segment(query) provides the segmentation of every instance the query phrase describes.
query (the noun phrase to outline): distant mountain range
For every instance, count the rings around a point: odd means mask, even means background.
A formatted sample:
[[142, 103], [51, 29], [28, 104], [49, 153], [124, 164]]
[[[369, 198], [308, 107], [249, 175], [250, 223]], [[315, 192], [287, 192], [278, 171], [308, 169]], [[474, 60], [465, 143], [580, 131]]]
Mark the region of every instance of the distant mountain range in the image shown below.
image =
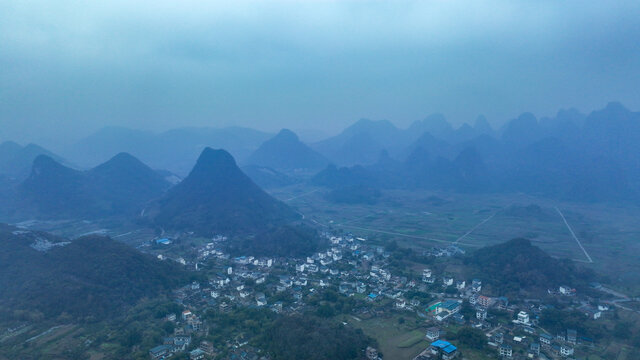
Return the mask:
[[135, 156], [153, 168], [158, 169], [165, 169], [182, 176], [186, 176], [200, 153], [207, 145], [225, 149], [240, 159], [245, 159], [272, 135], [267, 133], [251, 129], [238, 127], [218, 128], [179, 128], [160, 133], [155, 133], [118, 127], [107, 127], [66, 148], [64, 154], [75, 163], [85, 167], [92, 167], [107, 160], [115, 153], [126, 152]]
[[[121, 218], [141, 222], [157, 229], [178, 232], [190, 232], [203, 236], [222, 234], [245, 239], [232, 247], [237, 251], [275, 255], [295, 253], [302, 255], [308, 255], [322, 244], [314, 230], [300, 223], [301, 216], [285, 204], [267, 194], [238, 167], [233, 157], [227, 151], [205, 148], [189, 175], [175, 186], [167, 180], [164, 173], [153, 170], [128, 153], [120, 153], [108, 161], [90, 170], [80, 171], [64, 166], [47, 155], [40, 155], [34, 160], [30, 176], [17, 186], [4, 191], [5, 196], [0, 199], [0, 217], [7, 221], [17, 222], [34, 219], [44, 220]], [[260, 168], [268, 173], [265, 178], [272, 180], [289, 181], [288, 177], [273, 170]]]
[[300, 172], [305, 173], [310, 171], [312, 172], [320, 170], [328, 165], [328, 160], [305, 144], [301, 142], [296, 134], [287, 129], [283, 129], [274, 137], [264, 142], [246, 161], [247, 164], [271, 168], [280, 171], [289, 172]]
[[493, 135], [494, 131], [484, 117], [479, 117], [473, 126], [466, 124], [459, 128], [454, 130], [451, 124], [447, 122], [442, 114], [434, 114], [412, 124], [406, 129], [399, 129], [390, 122], [385, 120], [376, 121], [365, 119], [360, 120], [338, 135], [310, 145], [338, 166], [369, 165], [376, 163], [383, 151], [396, 158], [402, 158], [408, 156], [412, 148], [418, 145], [425, 140], [420, 138], [426, 136], [436, 139], [441, 142], [450, 142], [457, 143], [469, 140], [481, 135]]
[[[480, 117], [473, 123], [454, 128], [441, 114], [434, 114], [401, 130], [388, 121], [360, 120], [337, 135], [312, 144], [303, 144], [292, 131], [283, 130], [275, 136], [246, 128], [208, 129], [178, 129], [159, 134], [116, 128], [105, 129], [73, 146], [76, 157], [94, 161], [110, 154], [129, 149], [139, 154], [156, 168], [175, 170], [181, 175], [187, 174], [190, 165], [207, 144], [215, 143], [238, 155], [248, 175], [263, 187], [285, 186], [302, 181], [333, 188], [362, 185], [369, 189], [398, 188], [438, 189], [465, 192], [523, 192], [535, 195], [579, 201], [637, 201], [640, 196], [640, 113], [630, 111], [620, 104], [615, 102], [586, 116], [573, 109], [559, 111], [555, 117], [538, 119], [532, 113], [525, 113], [509, 121], [498, 130], [492, 128], [484, 117]], [[26, 174], [27, 162], [44, 153], [58, 162], [63, 160], [34, 145], [23, 148], [13, 143], [4, 143], [0, 148], [0, 178], [0, 191], [16, 181], [15, 174]]]
[[3, 202], [4, 216], [9, 219], [65, 219], [69, 218], [90, 219], [121, 215], [134, 216], [145, 203], [160, 196], [171, 185], [161, 174], [151, 169], [129, 154], [120, 153], [105, 163], [87, 171], [79, 171], [66, 167], [47, 155], [40, 155], [34, 160], [30, 176], [10, 192], [11, 196]]
[[78, 321], [85, 318], [94, 320], [120, 313], [124, 308], [132, 306], [140, 299], [169, 294], [173, 288], [189, 282], [189, 276], [176, 263], [164, 262], [108, 238], [95, 236], [85, 237], [71, 241], [41, 232], [26, 231], [0, 223], [0, 316], [6, 319], [17, 313], [39, 314], [45, 318], [54, 318], [64, 313]]
[[46, 155], [58, 162], [63, 163], [67, 163], [64, 159], [41, 147], [35, 144], [30, 144], [23, 146], [10, 141], [0, 144], [0, 177], [2, 177], [8, 182], [18, 182], [24, 180], [29, 176], [33, 162], [39, 155]]
[[[536, 119], [532, 114], [526, 113], [509, 122], [494, 136], [480, 119], [472, 130], [465, 126], [451, 132], [439, 119], [432, 128], [440, 137], [426, 131], [394, 156], [377, 157], [377, 161], [364, 166], [328, 167], [313, 178], [312, 183], [334, 188], [340, 184], [385, 187], [442, 189], [465, 192], [519, 192], [578, 201], [609, 201], [640, 199], [640, 113], [629, 111], [618, 103], [610, 103], [607, 107], [585, 116], [574, 110], [560, 111], [555, 118]], [[385, 124], [390, 135], [387, 140], [398, 137], [397, 132]], [[426, 129], [425, 124], [413, 124], [412, 128]]]
[[205, 148], [198, 159], [196, 164], [188, 176], [145, 210], [144, 217], [153, 224], [166, 230], [191, 231], [207, 236], [218, 234], [256, 234], [298, 219], [299, 215], [285, 204], [273, 198], [256, 185], [252, 180], [239, 169], [233, 157], [227, 151]]

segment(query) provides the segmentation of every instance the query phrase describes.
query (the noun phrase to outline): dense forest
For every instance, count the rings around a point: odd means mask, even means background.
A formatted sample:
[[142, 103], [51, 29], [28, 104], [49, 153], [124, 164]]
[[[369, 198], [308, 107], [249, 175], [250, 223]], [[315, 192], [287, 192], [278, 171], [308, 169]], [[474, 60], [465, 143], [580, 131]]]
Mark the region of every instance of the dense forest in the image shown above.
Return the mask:
[[326, 320], [307, 315], [308, 316], [291, 316], [278, 318], [263, 334], [258, 342], [260, 346], [271, 354], [274, 360], [288, 360], [305, 359], [314, 360], [327, 359], [344, 360], [365, 358], [364, 349], [374, 341], [363, 334], [361, 330], [348, 327]]
[[228, 251], [238, 255], [247, 254], [258, 256], [297, 257], [308, 256], [320, 249], [326, 246], [326, 241], [318, 235], [316, 230], [305, 225], [299, 224], [295, 225], [286, 225], [275, 227], [254, 236], [239, 237], [237, 241], [233, 241], [228, 244]]
[[134, 305], [139, 299], [167, 294], [170, 290], [191, 280], [191, 276], [174, 263], [160, 261], [127, 246], [105, 237], [91, 236], [78, 239], [70, 243], [43, 233], [24, 232], [8, 226], [2, 226], [0, 230], [0, 306], [14, 314], [20, 314], [38, 318], [48, 318], [67, 314], [79, 320], [98, 320], [120, 312], [124, 308]]
[[503, 295], [517, 293], [523, 291], [544, 291], [555, 288], [561, 285], [567, 285], [576, 287], [585, 284], [593, 278], [592, 272], [577, 265], [570, 260], [565, 259], [561, 260], [553, 258], [526, 239], [518, 238], [498, 245], [482, 248], [471, 254], [464, 259], [465, 264], [470, 267], [473, 277], [481, 279], [487, 286], [485, 287], [495, 295]]

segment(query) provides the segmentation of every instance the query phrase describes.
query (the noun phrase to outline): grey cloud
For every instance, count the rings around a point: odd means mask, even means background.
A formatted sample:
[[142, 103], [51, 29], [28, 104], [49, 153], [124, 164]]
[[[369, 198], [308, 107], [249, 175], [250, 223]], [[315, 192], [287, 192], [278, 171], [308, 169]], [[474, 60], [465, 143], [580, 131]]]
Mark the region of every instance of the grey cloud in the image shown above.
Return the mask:
[[44, 136], [58, 137], [82, 134], [110, 124], [157, 130], [186, 125], [211, 126], [243, 125], [272, 130], [282, 127], [335, 131], [359, 118], [385, 118], [402, 125], [438, 110], [455, 122], [471, 121], [481, 112], [492, 121], [501, 122], [526, 110], [541, 115], [553, 114], [560, 107], [576, 107], [586, 111], [617, 99], [634, 109], [640, 108], [640, 91], [636, 83], [640, 75], [640, 4], [636, 1], [373, 1], [238, 1], [229, 3], [188, 1], [130, 2], [0, 1], [0, 117], [2, 138], [31, 139]]

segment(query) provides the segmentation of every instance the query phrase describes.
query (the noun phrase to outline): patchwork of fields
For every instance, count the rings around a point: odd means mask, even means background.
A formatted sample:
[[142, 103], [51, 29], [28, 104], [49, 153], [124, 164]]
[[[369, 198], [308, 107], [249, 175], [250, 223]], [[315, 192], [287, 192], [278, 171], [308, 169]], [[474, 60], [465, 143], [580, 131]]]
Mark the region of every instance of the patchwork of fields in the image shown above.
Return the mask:
[[[324, 197], [326, 191], [298, 185], [273, 191], [273, 195], [293, 206], [308, 219], [320, 225], [369, 236], [373, 239], [383, 241], [394, 239], [401, 245], [419, 250], [454, 244], [468, 250], [499, 243], [518, 237], [525, 237], [555, 257], [572, 259], [584, 263], [600, 273], [607, 275], [623, 289], [633, 294], [640, 294], [640, 288], [634, 284], [640, 283], [640, 261], [635, 254], [640, 253], [640, 209], [636, 207], [613, 206], [605, 204], [584, 204], [563, 202], [521, 194], [492, 194], [488, 195], [458, 194], [394, 190], [384, 191], [381, 199], [375, 204], [338, 204], [327, 201]], [[573, 237], [567, 225], [571, 227], [584, 250]], [[559, 211], [565, 216], [567, 224], [563, 221]]]

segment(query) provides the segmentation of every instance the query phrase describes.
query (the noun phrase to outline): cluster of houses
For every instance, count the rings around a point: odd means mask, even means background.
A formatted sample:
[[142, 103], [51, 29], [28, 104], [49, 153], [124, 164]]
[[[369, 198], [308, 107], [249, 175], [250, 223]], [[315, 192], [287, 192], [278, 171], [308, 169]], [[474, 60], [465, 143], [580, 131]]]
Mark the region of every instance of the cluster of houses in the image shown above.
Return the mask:
[[[175, 314], [168, 314], [164, 320], [175, 323], [174, 332], [172, 336], [165, 337], [162, 344], [155, 347], [149, 350], [150, 359], [159, 360], [167, 359], [175, 354], [185, 352], [190, 348], [192, 341], [192, 336], [202, 335], [207, 330], [203, 325], [203, 321], [189, 310], [184, 310], [179, 317]], [[199, 347], [189, 352], [190, 359], [195, 360], [199, 360], [215, 356], [214, 345], [206, 341], [200, 343]], [[195, 288], [196, 284], [190, 285]]]
[[422, 256], [442, 257], [448, 257], [465, 254], [465, 250], [455, 245], [451, 245], [444, 247], [434, 247], [423, 251]]
[[[206, 250], [207, 255], [229, 260], [231, 264], [222, 272], [212, 278], [206, 290], [210, 292], [212, 300], [220, 304], [254, 306], [266, 306], [277, 312], [282, 311], [282, 302], [272, 302], [264, 291], [256, 291], [257, 286], [247, 286], [247, 280], [252, 280], [255, 285], [265, 284], [268, 294], [290, 293], [294, 299], [295, 305], [303, 305], [303, 298], [319, 289], [331, 286], [337, 288], [340, 293], [346, 296], [361, 294], [374, 302], [379, 296], [396, 299], [400, 299], [405, 289], [415, 286], [416, 282], [409, 282], [406, 277], [393, 276], [386, 266], [386, 261], [390, 255], [382, 247], [366, 245], [366, 239], [349, 236], [342, 237], [326, 235], [330, 241], [331, 247], [325, 251], [316, 253], [304, 259], [268, 259], [246, 256], [231, 258], [212, 248]], [[403, 308], [412, 305], [399, 300], [397, 306]]]
[[555, 337], [545, 333], [537, 335], [533, 334], [529, 336], [513, 336], [513, 340], [507, 340], [502, 332], [496, 336], [492, 337], [492, 345], [498, 349], [499, 356], [503, 358], [514, 358], [516, 353], [514, 349], [519, 347], [525, 350], [525, 357], [530, 359], [549, 358], [562, 359], [567, 358], [572, 359], [575, 351], [574, 349], [579, 343], [579, 339], [576, 330], [569, 329]]
[[[497, 355], [510, 358], [524, 349], [528, 358], [538, 358], [541, 352], [567, 358], [573, 356], [576, 340], [575, 331], [568, 330], [562, 341], [559, 336], [551, 337], [537, 327], [537, 318], [545, 307], [541, 304], [511, 305], [506, 297], [490, 297], [482, 294], [482, 280], [474, 279], [469, 282], [444, 274], [437, 275], [430, 269], [423, 269], [421, 278], [413, 279], [393, 274], [389, 265], [390, 253], [382, 247], [368, 244], [367, 239], [350, 235], [338, 236], [324, 233], [330, 244], [329, 248], [302, 259], [245, 256], [233, 257], [223, 252], [221, 244], [227, 238], [219, 237], [197, 249], [197, 257], [189, 261], [196, 267], [213, 258], [216, 268], [206, 284], [193, 283], [176, 291], [176, 301], [186, 307], [189, 314], [182, 314], [180, 330], [186, 335], [203, 330], [204, 326], [197, 316], [189, 313], [213, 307], [224, 313], [237, 306], [267, 308], [278, 313], [299, 313], [308, 308], [305, 299], [321, 289], [330, 287], [347, 297], [355, 296], [370, 302], [370, 308], [379, 309], [378, 304], [393, 304], [385, 310], [413, 312], [434, 325], [427, 332], [426, 337], [432, 344], [415, 359], [452, 359], [458, 355], [457, 347], [440, 338], [443, 332], [439, 329], [452, 325], [469, 325], [485, 331], [488, 345], [494, 347]], [[162, 359], [162, 353], [173, 353], [185, 350], [182, 334], [177, 333], [172, 342], [168, 339], [150, 352], [153, 359]], [[488, 321], [492, 307], [512, 314], [512, 323], [496, 325]], [[584, 302], [579, 309], [592, 319], [599, 319], [606, 306], [596, 307]], [[449, 256], [463, 251], [454, 246], [433, 250], [433, 256]], [[556, 290], [548, 292], [563, 297], [576, 297], [576, 290], [562, 285]], [[424, 293], [437, 300], [428, 304], [408, 295], [410, 291]], [[461, 312], [463, 301], [467, 301], [473, 308], [475, 315], [467, 319]], [[204, 358], [210, 352], [200, 346], [191, 358]], [[241, 349], [245, 343], [234, 346]]]
[[[511, 326], [500, 326], [493, 329], [486, 329], [487, 342], [489, 346], [495, 348], [496, 355], [502, 358], [537, 359], [572, 359], [577, 345], [592, 346], [592, 340], [584, 337], [579, 337], [577, 331], [570, 328], [554, 337], [544, 332], [539, 332], [535, 329], [535, 325], [526, 311], [519, 311], [513, 320]], [[427, 329], [425, 337], [432, 344], [418, 355], [414, 360], [441, 359], [452, 359], [459, 355], [457, 348], [441, 338], [446, 332], [436, 325]], [[429, 308], [437, 315], [438, 311], [448, 312], [450, 310], [437, 310], [441, 309], [456, 309], [454, 302], [450, 300], [436, 304]], [[477, 309], [475, 325], [486, 318], [486, 310]], [[516, 349], [522, 350], [518, 353], [526, 355], [516, 356]], [[453, 310], [454, 315], [458, 310]]]
[[[572, 359], [577, 346], [592, 347], [594, 340], [586, 337], [578, 337], [577, 330], [569, 329], [553, 336], [538, 326], [538, 318], [547, 306], [536, 300], [526, 300], [518, 305], [509, 304], [507, 297], [490, 297], [482, 294], [482, 281], [474, 278], [469, 286], [463, 281], [457, 281], [451, 276], [435, 276], [430, 269], [423, 269], [422, 282], [430, 284], [440, 284], [444, 288], [455, 286], [457, 293], [452, 297], [448, 298], [441, 296], [426, 308], [427, 319], [438, 326], [429, 327], [424, 337], [432, 344], [417, 356], [415, 360], [434, 359], [452, 359], [458, 355], [457, 348], [440, 338], [447, 331], [441, 330], [451, 324], [460, 325], [465, 324], [483, 330], [487, 338], [488, 345], [494, 348], [498, 357], [505, 358], [549, 359]], [[572, 305], [572, 309], [585, 313], [585, 319], [597, 319], [610, 308], [605, 303], [595, 306], [586, 301], [577, 302], [567, 299]], [[487, 321], [492, 308], [505, 312], [512, 317], [511, 323], [495, 325]], [[460, 312], [463, 300], [467, 300], [475, 312], [474, 317], [466, 320]], [[549, 293], [564, 297], [576, 296], [576, 290], [565, 286], [560, 286], [557, 290]]]
[[[154, 360], [161, 360], [168, 359], [177, 353], [185, 352], [191, 344], [191, 336], [176, 336], [172, 337], [164, 338], [164, 343], [149, 350], [150, 358]], [[202, 341], [197, 348], [188, 352], [190, 360], [200, 360], [213, 358], [216, 355], [213, 344], [207, 341]]]

